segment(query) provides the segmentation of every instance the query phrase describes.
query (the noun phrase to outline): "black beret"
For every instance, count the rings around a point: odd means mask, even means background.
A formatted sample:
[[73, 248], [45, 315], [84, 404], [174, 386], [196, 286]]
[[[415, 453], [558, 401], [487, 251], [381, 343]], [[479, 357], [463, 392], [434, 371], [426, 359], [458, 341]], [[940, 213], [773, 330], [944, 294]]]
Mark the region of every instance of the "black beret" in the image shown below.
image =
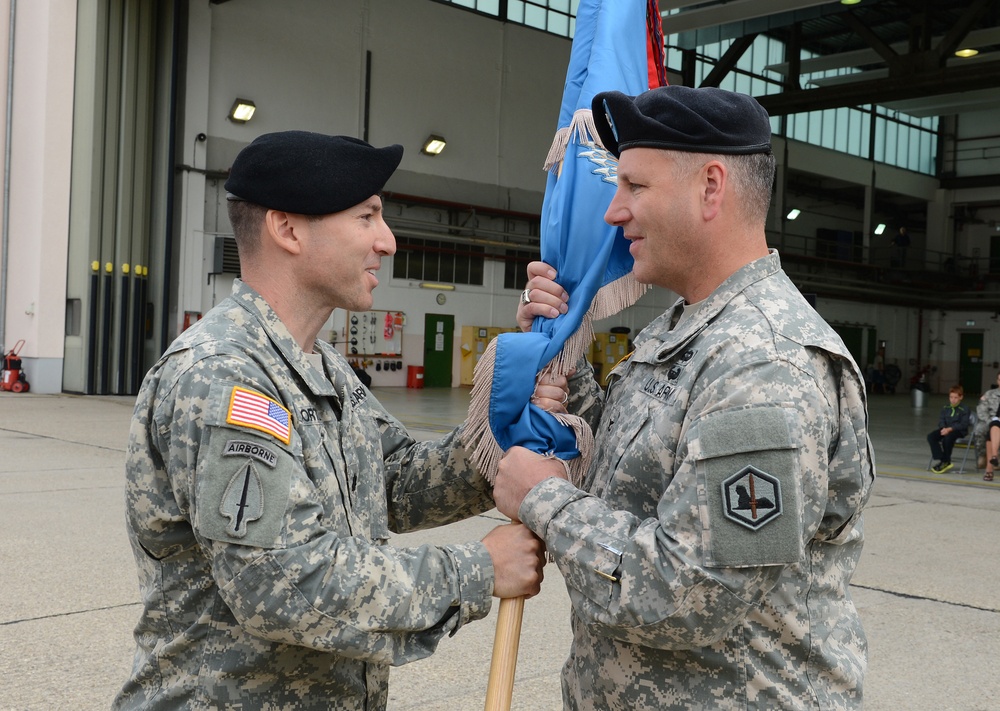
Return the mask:
[[702, 153], [725, 154], [770, 153], [770, 131], [769, 115], [753, 97], [716, 88], [694, 88], [673, 85], [654, 89], [632, 97], [616, 91], [597, 93], [592, 102], [592, 111], [599, 135], [606, 149], [618, 157], [625, 148], [644, 147]]
[[286, 131], [261, 135], [239, 152], [233, 164], [225, 188], [229, 194], [229, 199], [244, 200], [272, 209], [308, 215], [325, 215], [348, 209], [379, 193], [401, 161], [404, 148], [399, 144], [377, 149], [361, 139], [344, 136], [333, 136], [303, 131]]

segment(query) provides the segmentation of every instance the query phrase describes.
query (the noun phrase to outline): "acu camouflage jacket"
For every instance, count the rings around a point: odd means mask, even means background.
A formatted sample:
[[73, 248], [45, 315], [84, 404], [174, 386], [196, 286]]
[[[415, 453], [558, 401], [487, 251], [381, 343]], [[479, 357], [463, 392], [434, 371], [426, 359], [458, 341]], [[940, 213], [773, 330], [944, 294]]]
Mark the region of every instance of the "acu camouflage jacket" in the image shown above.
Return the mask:
[[115, 709], [174, 709], [374, 710], [386, 707], [388, 666], [429, 656], [443, 636], [489, 613], [493, 581], [492, 563], [482, 543], [402, 549], [387, 546], [389, 533], [451, 522], [493, 508], [488, 485], [472, 468], [454, 433], [438, 441], [417, 443], [356, 379], [347, 363], [330, 345], [318, 342], [312, 363], [263, 299], [238, 281], [232, 295], [179, 337], [145, 378], [136, 406], [127, 454], [127, 526], [137, 564], [144, 608], [135, 633], [137, 646], [132, 675], [115, 701]]
[[544, 539], [566, 580], [573, 603], [573, 645], [562, 675], [567, 709], [749, 710], [861, 709], [867, 644], [848, 586], [862, 547], [861, 513], [875, 480], [862, 377], [840, 339], [803, 299], [771, 253], [737, 272], [672, 329], [680, 302], [638, 334], [633, 355], [611, 372], [606, 400], [591, 378], [573, 377], [571, 407], [596, 423], [597, 452], [582, 491], [563, 480], [549, 479], [535, 487], [520, 506], [520, 519]]

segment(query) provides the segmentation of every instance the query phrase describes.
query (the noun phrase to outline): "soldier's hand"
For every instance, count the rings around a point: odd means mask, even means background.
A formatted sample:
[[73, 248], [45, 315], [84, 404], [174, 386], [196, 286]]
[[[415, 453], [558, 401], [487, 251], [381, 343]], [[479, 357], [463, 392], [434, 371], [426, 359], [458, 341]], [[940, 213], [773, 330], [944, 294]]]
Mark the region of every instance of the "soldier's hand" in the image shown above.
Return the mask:
[[567, 479], [566, 470], [561, 460], [543, 456], [525, 448], [516, 446], [510, 448], [500, 462], [493, 492], [494, 500], [499, 511], [512, 519], [517, 520], [520, 505], [527, 493], [537, 484], [543, 480], [552, 477]]
[[500, 598], [531, 597], [538, 594], [543, 577], [543, 567], [545, 563], [545, 548], [543, 542], [539, 539], [525, 526], [519, 523], [511, 523], [494, 529], [482, 539], [492, 559], [495, 575], [493, 595]]
[[536, 386], [531, 399], [532, 403], [546, 411], [554, 413], [567, 413], [566, 405], [569, 397], [568, 376], [554, 374], [543, 372], [536, 378]]
[[[552, 318], [567, 312], [569, 295], [559, 284], [555, 282], [556, 272], [552, 267], [542, 261], [534, 261], [529, 263], [527, 268], [528, 280], [517, 310], [516, 319], [518, 325], [524, 333], [531, 330], [533, 319], [537, 316]], [[523, 301], [525, 292], [529, 300], [528, 304]]]

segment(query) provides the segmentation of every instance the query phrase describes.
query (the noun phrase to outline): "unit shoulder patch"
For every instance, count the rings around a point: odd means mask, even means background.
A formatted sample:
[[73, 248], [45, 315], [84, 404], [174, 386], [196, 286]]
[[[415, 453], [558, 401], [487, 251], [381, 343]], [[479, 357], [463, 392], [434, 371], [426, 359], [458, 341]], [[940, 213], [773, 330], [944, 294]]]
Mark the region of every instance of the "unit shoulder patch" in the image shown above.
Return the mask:
[[752, 466], [747, 466], [722, 482], [722, 494], [723, 512], [726, 518], [755, 532], [782, 514], [781, 486], [778, 479]]
[[783, 407], [767, 406], [719, 411], [703, 417], [691, 428], [689, 448], [693, 449], [702, 507], [705, 564], [712, 567], [748, 567], [789, 564], [800, 561], [804, 555], [802, 486], [803, 456], [798, 443], [801, 439], [800, 424]]
[[[221, 418], [227, 402], [222, 401], [218, 411], [220, 418], [216, 424], [205, 427], [199, 450], [193, 502], [193, 525], [200, 534], [210, 540], [264, 548], [274, 548], [282, 545], [288, 504], [292, 488], [292, 480], [299, 466], [299, 455], [278, 444], [271, 437], [247, 430], [239, 437]], [[224, 395], [228, 399], [232, 385], [226, 385]]]

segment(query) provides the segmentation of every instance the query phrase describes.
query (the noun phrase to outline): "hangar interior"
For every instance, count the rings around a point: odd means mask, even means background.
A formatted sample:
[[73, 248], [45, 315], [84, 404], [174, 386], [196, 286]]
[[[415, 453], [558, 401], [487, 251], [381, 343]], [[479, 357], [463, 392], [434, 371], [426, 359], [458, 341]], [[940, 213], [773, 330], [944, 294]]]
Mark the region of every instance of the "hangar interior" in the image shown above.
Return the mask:
[[[293, 128], [358, 136], [376, 145], [404, 144], [404, 160], [386, 188], [386, 215], [399, 243], [395, 257], [384, 260], [371, 313], [334, 313], [327, 336], [366, 367], [376, 386], [405, 386], [414, 366], [424, 367], [427, 385], [462, 386], [482, 340], [512, 325], [526, 261], [536, 256], [545, 175], [541, 167], [554, 133], [578, 4], [570, 0], [181, 0], [43, 0], [46, 7], [72, 6], [71, 18], [37, 18], [31, 5], [9, 2], [8, 55], [17, 62], [35, 22], [52, 38], [71, 26], [70, 58], [72, 75], [70, 141], [51, 158], [66, 163], [68, 194], [64, 233], [42, 231], [40, 249], [18, 246], [6, 229], [1, 341], [7, 349], [21, 333], [33, 334], [24, 361], [36, 373], [41, 391], [117, 394], [135, 393], [142, 375], [177, 333], [226, 295], [239, 272], [222, 187], [235, 154], [260, 133]], [[897, 369], [899, 393], [921, 374], [935, 392], [961, 382], [972, 393], [994, 382], [1000, 354], [1000, 6], [989, 0], [847, 0], [737, 0], [729, 2], [660, 1], [671, 84], [717, 86], [753, 94], [770, 113], [779, 170], [766, 233], [792, 279], [843, 337], [863, 369], [880, 359]], [[636, 305], [596, 328], [639, 330], [677, 297], [655, 288]], [[17, 128], [32, 117], [26, 83], [8, 80], [8, 153], [17, 154]], [[256, 107], [248, 122], [229, 116], [239, 99]], [[448, 142], [438, 156], [420, 150], [432, 135]], [[900, 227], [907, 229], [912, 245], [903, 251], [891, 244]], [[31, 315], [10, 294], [26, 294], [40, 305]], [[56, 268], [37, 268], [38, 251]]]

